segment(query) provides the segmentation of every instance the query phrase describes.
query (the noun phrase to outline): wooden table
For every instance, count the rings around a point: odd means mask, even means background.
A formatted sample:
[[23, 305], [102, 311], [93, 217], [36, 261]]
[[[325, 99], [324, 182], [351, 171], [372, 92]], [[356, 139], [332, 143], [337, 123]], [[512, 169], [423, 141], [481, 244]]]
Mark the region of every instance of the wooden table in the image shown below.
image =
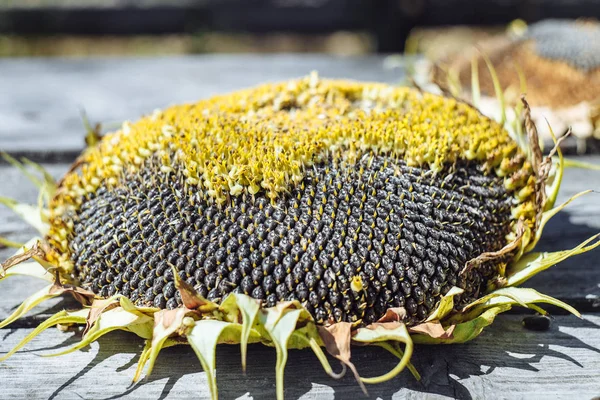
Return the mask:
[[[54, 176], [60, 177], [82, 146], [84, 135], [78, 109], [83, 106], [92, 120], [110, 123], [135, 118], [156, 108], [179, 102], [189, 101], [267, 81], [273, 81], [304, 75], [316, 68], [322, 76], [397, 82], [402, 78], [402, 70], [384, 70], [379, 57], [340, 59], [306, 55], [286, 56], [218, 56], [151, 59], [33, 60], [2, 60], [0, 67], [0, 149], [29, 156], [44, 163]], [[368, 387], [370, 398], [550, 398], [589, 399], [600, 394], [600, 264], [600, 250], [571, 259], [531, 280], [530, 286], [575, 305], [585, 314], [583, 319], [558, 313], [550, 330], [546, 332], [527, 331], [522, 327], [523, 309], [502, 316], [476, 340], [465, 345], [443, 346], [417, 346], [412, 360], [424, 379], [417, 383], [407, 371], [388, 383]], [[60, 399], [165, 398], [209, 398], [206, 377], [191, 349], [183, 346], [162, 351], [153, 374], [138, 385], [130, 385], [143, 342], [133, 335], [122, 333], [110, 334], [88, 348], [60, 358], [39, 357], [74, 343], [79, 335], [49, 329], [0, 366], [0, 398]], [[221, 398], [273, 398], [275, 393], [275, 352], [271, 349], [255, 345], [250, 347], [247, 375], [241, 372], [239, 347], [221, 346], [218, 350], [217, 373]], [[311, 352], [292, 350], [286, 371], [286, 399], [328, 399], [365, 398], [350, 375], [336, 382], [325, 374]], [[549, 224], [540, 248], [547, 250], [571, 248], [600, 230], [600, 194], [592, 193], [578, 200]], [[31, 312], [27, 317], [0, 332], [0, 354], [7, 351], [44, 318], [69, 304], [67, 300], [57, 300]], [[41, 284], [36, 280], [21, 278], [0, 282], [0, 320]], [[37, 191], [13, 168], [0, 163], [0, 194], [33, 203]], [[364, 376], [385, 373], [395, 362], [392, 358], [375, 349], [358, 349], [353, 354], [353, 359]], [[560, 200], [589, 187], [600, 192], [600, 174], [581, 170], [567, 170]], [[7, 210], [0, 208], [0, 234], [14, 240], [25, 240], [34, 233]], [[582, 160], [600, 163], [600, 156], [586, 156]], [[0, 249], [0, 259], [8, 258], [10, 250]]]

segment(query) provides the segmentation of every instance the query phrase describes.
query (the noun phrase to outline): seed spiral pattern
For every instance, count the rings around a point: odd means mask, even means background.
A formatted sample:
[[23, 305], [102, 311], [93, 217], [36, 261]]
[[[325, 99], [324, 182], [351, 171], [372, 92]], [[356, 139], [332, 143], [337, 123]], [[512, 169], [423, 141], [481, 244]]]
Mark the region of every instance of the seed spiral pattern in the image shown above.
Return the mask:
[[69, 242], [72, 260], [79, 279], [103, 298], [119, 293], [130, 298], [138, 305], [173, 309], [182, 303], [174, 284], [172, 267], [203, 296], [218, 302], [231, 292], [243, 293], [264, 301], [267, 307], [285, 300], [300, 300], [319, 323], [346, 321], [370, 323], [378, 319], [390, 307], [405, 307], [413, 322], [423, 320], [431, 313], [440, 297], [454, 285], [465, 289], [464, 301], [477, 298], [500, 263], [481, 265], [469, 274], [459, 275], [466, 262], [484, 252], [502, 249], [511, 225], [511, 201], [501, 179], [493, 173], [486, 173], [475, 163], [459, 163], [440, 173], [409, 166], [399, 160], [369, 152], [354, 165], [321, 163], [308, 170], [304, 179], [287, 194], [272, 202], [263, 194], [238, 196], [225, 208], [185, 195], [184, 176], [175, 170], [167, 174], [157, 173], [162, 163], [156, 158], [149, 159], [140, 173], [126, 174], [121, 185], [114, 189], [101, 188], [88, 196], [74, 221], [74, 228]]

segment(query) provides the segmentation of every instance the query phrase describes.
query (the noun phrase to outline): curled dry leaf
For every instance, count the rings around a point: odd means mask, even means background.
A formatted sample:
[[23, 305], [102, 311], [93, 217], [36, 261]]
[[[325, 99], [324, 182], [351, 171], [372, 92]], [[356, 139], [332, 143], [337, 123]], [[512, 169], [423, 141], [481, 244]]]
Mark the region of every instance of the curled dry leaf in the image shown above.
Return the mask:
[[7, 270], [14, 266], [19, 264], [32, 258], [36, 257], [45, 258], [45, 253], [41, 246], [39, 241], [36, 241], [33, 246], [29, 249], [15, 255], [7, 259], [4, 263], [0, 263], [0, 278], [4, 277]]
[[181, 307], [176, 309], [168, 310], [160, 310], [154, 314], [154, 331], [163, 333], [168, 332], [167, 337], [174, 333], [178, 330], [183, 327], [183, 321], [186, 316], [193, 311], [186, 308]]
[[547, 179], [552, 165], [552, 161], [543, 159], [542, 150], [540, 146], [538, 131], [536, 126], [532, 119], [530, 107], [523, 94], [521, 100], [524, 106], [524, 111], [525, 127], [529, 143], [529, 147], [531, 155], [530, 161], [535, 175], [537, 179], [536, 182], [535, 199], [536, 213], [534, 235], [537, 231], [546, 202], [546, 192], [545, 188]]
[[475, 258], [467, 262], [460, 274], [463, 275], [482, 263], [489, 261], [498, 259], [509, 254], [518, 248], [521, 244], [525, 231], [525, 225], [523, 219], [519, 219], [517, 223], [516, 230], [516, 237], [511, 242], [506, 245], [501, 249], [497, 251], [491, 252], [486, 252], [481, 254]]
[[419, 333], [427, 335], [435, 339], [451, 339], [456, 325], [452, 325], [445, 329], [439, 321], [429, 321], [408, 328], [409, 333]]
[[60, 283], [59, 271], [56, 271], [56, 276], [54, 285], [50, 288], [49, 293], [51, 295], [58, 295], [62, 294], [67, 293], [71, 294], [75, 299], [77, 301], [84, 306], [88, 306], [92, 304], [95, 297], [95, 295], [93, 292], [77, 286], [69, 284], [64, 284]]
[[114, 308], [120, 305], [119, 300], [114, 298], [109, 298], [107, 299], [93, 299], [90, 309], [89, 313], [86, 320], [86, 326], [83, 333], [85, 335], [90, 329], [94, 324], [101, 314]]
[[404, 321], [407, 315], [406, 309], [402, 307], [395, 307], [393, 308], [389, 308], [384, 315], [376, 322], [381, 323], [401, 321]]
[[209, 312], [214, 310], [218, 308], [216, 304], [204, 298], [189, 284], [182, 279], [181, 278], [173, 266], [173, 273], [175, 280], [175, 285], [179, 292], [184, 306], [190, 310], [197, 310], [203, 312]]
[[339, 360], [351, 370], [364, 393], [368, 393], [354, 365], [350, 360], [351, 354], [351, 340], [353, 325], [350, 323], [344, 322], [340, 322], [327, 327], [323, 326], [317, 326], [319, 334], [329, 354]]
[[[416, 333], [428, 335], [432, 338], [436, 338], [447, 339], [452, 338], [452, 334], [455, 327], [454, 324], [445, 329], [438, 320], [434, 321], [424, 322], [414, 326], [408, 327], [408, 331], [411, 333]], [[367, 329], [376, 331], [381, 328], [392, 331], [398, 329], [404, 323], [396, 321], [397, 322], [377, 322], [364, 327]]]

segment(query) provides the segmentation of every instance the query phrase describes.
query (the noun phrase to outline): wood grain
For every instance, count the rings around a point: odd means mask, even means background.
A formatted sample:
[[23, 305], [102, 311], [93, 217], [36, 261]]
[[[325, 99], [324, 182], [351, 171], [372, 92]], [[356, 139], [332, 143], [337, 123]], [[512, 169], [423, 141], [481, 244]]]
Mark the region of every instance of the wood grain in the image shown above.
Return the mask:
[[[360, 399], [449, 398], [472, 399], [495, 398], [540, 398], [567, 399], [571, 396], [590, 399], [600, 393], [600, 316], [587, 314], [582, 321], [573, 316], [556, 318], [549, 332], [530, 332], [521, 327], [521, 316], [506, 315], [501, 317], [476, 340], [464, 345], [440, 346], [417, 346], [412, 360], [424, 379], [419, 383], [406, 371], [396, 378], [383, 384], [368, 386], [369, 397], [364, 396], [350, 374], [338, 381], [327, 376], [310, 351], [291, 351], [286, 370], [286, 399]], [[190, 348], [185, 346], [162, 350], [152, 376], [132, 387], [131, 381], [143, 342], [132, 334], [112, 333], [86, 349], [58, 358], [46, 358], [39, 355], [60, 351], [75, 343], [77, 335], [52, 329], [44, 333], [10, 359], [0, 365], [0, 376], [4, 377], [0, 397], [40, 399], [149, 399], [180, 398], [209, 399], [206, 376]], [[241, 371], [239, 347], [222, 345], [217, 350], [217, 377], [221, 399], [246, 398], [263, 399], [274, 398], [275, 388], [274, 372], [275, 350], [259, 345], [252, 345], [249, 350], [248, 372], [245, 376]], [[366, 377], [387, 372], [394, 364], [394, 359], [379, 349], [359, 348], [353, 351], [353, 361]], [[0, 330], [1, 351], [6, 351], [27, 333], [28, 329], [10, 330]]]

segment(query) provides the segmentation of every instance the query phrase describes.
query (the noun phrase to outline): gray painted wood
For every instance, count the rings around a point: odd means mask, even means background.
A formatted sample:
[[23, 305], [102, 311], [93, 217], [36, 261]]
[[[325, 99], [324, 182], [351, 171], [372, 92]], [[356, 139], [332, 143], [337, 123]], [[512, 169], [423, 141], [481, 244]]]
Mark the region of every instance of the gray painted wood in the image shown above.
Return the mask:
[[[83, 144], [78, 105], [85, 106], [92, 120], [113, 121], [132, 119], [155, 108], [182, 101], [189, 101], [270, 80], [279, 80], [308, 73], [317, 68], [324, 76], [396, 82], [401, 78], [401, 71], [384, 71], [379, 58], [333, 59], [314, 56], [279, 56], [268, 58], [253, 56], [220, 56], [214, 57], [132, 60], [115, 59], [81, 60], [16, 60], [0, 62], [0, 149], [20, 153], [31, 152], [35, 157], [62, 162], [46, 165], [55, 177], [61, 176]], [[600, 394], [600, 270], [597, 252], [577, 257], [547, 271], [530, 281], [529, 285], [545, 293], [567, 300], [588, 312], [584, 320], [558, 315], [550, 331], [539, 333], [524, 330], [521, 325], [522, 314], [503, 315], [478, 339], [466, 345], [417, 347], [413, 360], [424, 379], [418, 384], [407, 372], [388, 383], [369, 387], [371, 398], [591, 398]], [[75, 335], [51, 329], [28, 345], [24, 350], [0, 365], [0, 398], [71, 399], [148, 398], [209, 398], [206, 377], [188, 346], [168, 349], [161, 353], [154, 374], [140, 385], [129, 386], [142, 343], [136, 336], [120, 333], [111, 334], [89, 348], [61, 358], [46, 358], [38, 356], [75, 343]], [[560, 201], [579, 191], [590, 188], [598, 191], [580, 199], [548, 225], [540, 249], [552, 251], [572, 247], [600, 230], [600, 174], [583, 170], [567, 170]], [[258, 346], [251, 346], [248, 373], [244, 376], [239, 365], [239, 349], [222, 345], [218, 351], [218, 373], [221, 398], [274, 398], [274, 350]], [[286, 373], [286, 398], [319, 399], [363, 397], [351, 376], [338, 381], [326, 377], [310, 352], [292, 351]], [[13, 346], [44, 318], [60, 309], [72, 307], [73, 302], [57, 299], [35, 309], [19, 323], [0, 331], [0, 355]], [[42, 282], [23, 277], [0, 282], [0, 319], [4, 318], [29, 294], [43, 286]], [[35, 203], [37, 192], [15, 169], [0, 164], [0, 195]], [[385, 373], [394, 360], [375, 349], [356, 349], [354, 359], [364, 376]], [[26, 241], [34, 232], [4, 208], [0, 208], [0, 234], [14, 240]], [[0, 248], [0, 260], [7, 258], [12, 251]], [[600, 155], [580, 159], [600, 164]]]
[[[370, 398], [390, 399], [439, 398], [480, 399], [488, 398], [559, 399], [589, 399], [600, 394], [600, 315], [586, 315], [582, 321], [573, 316], [557, 318], [549, 332], [530, 332], [521, 327], [521, 316], [505, 315], [498, 318], [496, 322], [477, 339], [465, 345], [439, 346], [417, 346], [412, 360], [424, 379], [419, 383], [407, 371], [387, 383], [368, 386]], [[130, 386], [143, 341], [131, 334], [112, 333], [86, 349], [58, 358], [43, 358], [40, 354], [50, 354], [75, 343], [77, 335], [52, 329], [39, 336], [22, 351], [0, 365], [2, 384], [1, 398], [58, 399], [147, 399], [182, 398], [209, 399], [206, 376], [190, 348], [186, 346], [167, 349], [160, 353], [153, 375], [136, 386]], [[275, 354], [273, 349], [258, 345], [250, 345], [247, 375], [241, 372], [239, 347], [223, 345], [217, 349], [217, 379], [221, 399], [245, 398], [264, 399], [274, 398], [275, 388], [274, 370]], [[327, 376], [310, 351], [291, 351], [286, 370], [286, 399], [366, 399], [350, 375], [338, 381]], [[353, 359], [361, 373], [367, 376], [385, 373], [394, 365], [394, 359], [378, 349], [359, 348], [354, 351]], [[30, 329], [7, 330], [0, 330], [0, 351], [5, 351], [27, 333]]]
[[306, 75], [316, 69], [324, 77], [398, 82], [403, 76], [400, 70], [383, 70], [383, 57], [340, 58], [309, 55], [283, 55], [266, 57], [261, 55], [227, 56], [216, 56], [132, 59], [95, 59], [75, 60], [53, 59], [21, 59], [0, 61], [0, 129], [0, 149], [11, 152], [78, 152], [83, 146], [84, 131], [79, 111], [83, 107], [92, 121], [101, 122], [113, 128], [125, 120], [136, 120], [142, 115], [175, 103], [190, 102], [210, 96], [270, 81], [278, 81]]

